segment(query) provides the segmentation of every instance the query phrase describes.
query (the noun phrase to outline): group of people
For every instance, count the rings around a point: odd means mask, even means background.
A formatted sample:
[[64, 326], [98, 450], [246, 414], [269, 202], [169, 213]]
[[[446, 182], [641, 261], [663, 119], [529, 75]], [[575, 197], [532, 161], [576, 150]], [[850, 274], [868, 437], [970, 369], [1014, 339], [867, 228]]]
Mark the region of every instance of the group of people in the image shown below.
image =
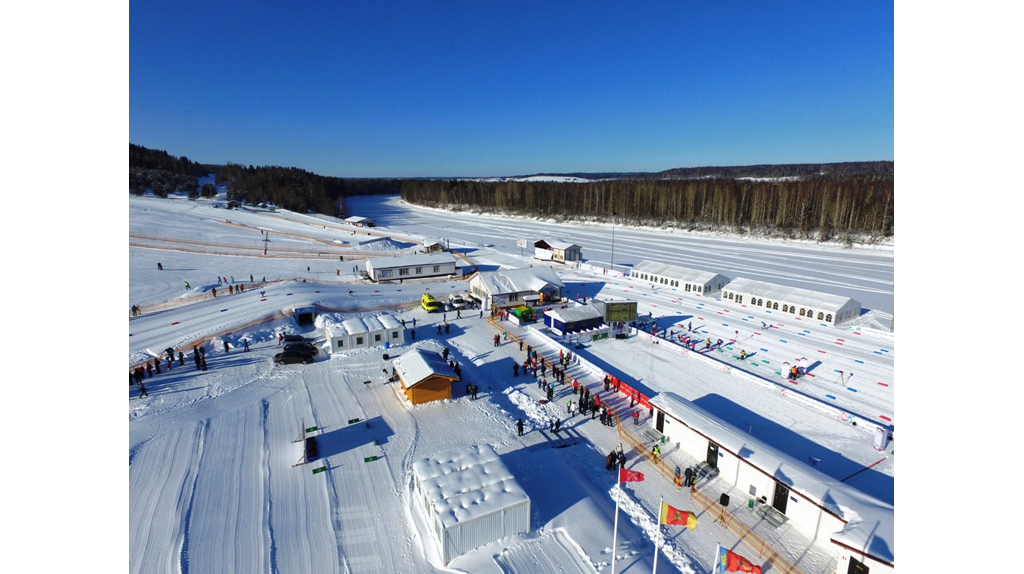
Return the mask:
[[[176, 361], [182, 368], [185, 363], [185, 354], [180, 351], [175, 355], [175, 349], [168, 347], [161, 356], [155, 357], [132, 369], [129, 374], [129, 386], [139, 385], [139, 398], [150, 395], [144, 386], [144, 379], [161, 374], [161, 364], [169, 373]], [[193, 347], [193, 356], [197, 370], [207, 371], [204, 347], [197, 345]]]
[[606, 470], [616, 470], [619, 468], [624, 468], [626, 463], [626, 457], [620, 444], [617, 450], [610, 451], [606, 458]]

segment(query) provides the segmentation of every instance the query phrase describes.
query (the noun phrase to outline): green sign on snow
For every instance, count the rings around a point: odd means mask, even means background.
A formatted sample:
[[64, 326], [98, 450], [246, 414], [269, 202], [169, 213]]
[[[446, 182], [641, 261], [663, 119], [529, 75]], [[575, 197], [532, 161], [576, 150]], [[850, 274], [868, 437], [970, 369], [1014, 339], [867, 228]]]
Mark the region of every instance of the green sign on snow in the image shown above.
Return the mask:
[[362, 419], [358, 418], [356, 418], [348, 420], [348, 424], [353, 424], [358, 422]]
[[365, 457], [364, 459], [364, 463], [366, 463], [378, 460], [379, 457], [375, 455], [376, 456]]
[[308, 433], [311, 432], [318, 430], [318, 428], [317, 426], [313, 426], [313, 427], [306, 428], [305, 431], [306, 432]]
[[312, 473], [315, 474], [319, 473], [324, 472], [326, 471], [326, 467], [321, 467], [313, 469]]

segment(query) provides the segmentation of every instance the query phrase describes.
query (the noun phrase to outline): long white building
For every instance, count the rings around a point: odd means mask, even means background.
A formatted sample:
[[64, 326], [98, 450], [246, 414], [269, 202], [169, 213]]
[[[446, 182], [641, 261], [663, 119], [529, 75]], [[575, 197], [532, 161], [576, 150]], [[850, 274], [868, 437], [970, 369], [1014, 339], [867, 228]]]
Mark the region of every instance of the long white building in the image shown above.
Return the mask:
[[428, 254], [416, 254], [403, 256], [371, 258], [367, 260], [366, 267], [367, 273], [371, 280], [377, 282], [455, 275], [457, 274], [457, 260], [451, 253], [430, 253]]
[[750, 307], [757, 307], [773, 313], [777, 312], [835, 325], [859, 316], [861, 312], [861, 304], [852, 298], [798, 288], [768, 283], [752, 279], [736, 278], [722, 289], [722, 299]]
[[690, 269], [673, 265], [648, 261], [645, 260], [633, 267], [630, 272], [630, 277], [685, 291], [704, 295], [721, 290], [728, 282], [728, 278], [718, 273], [706, 271]]

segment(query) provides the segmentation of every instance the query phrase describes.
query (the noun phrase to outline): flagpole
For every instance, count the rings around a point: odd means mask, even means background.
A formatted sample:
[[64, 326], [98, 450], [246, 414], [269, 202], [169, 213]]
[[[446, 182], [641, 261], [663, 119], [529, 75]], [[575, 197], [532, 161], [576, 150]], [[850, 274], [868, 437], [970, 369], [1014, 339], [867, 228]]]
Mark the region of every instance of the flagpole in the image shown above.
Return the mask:
[[652, 574], [656, 574], [659, 548], [661, 543], [661, 518], [664, 502], [663, 503], [663, 495], [660, 500], [658, 512], [658, 517], [656, 526], [657, 530], [654, 559]]
[[710, 573], [713, 574], [718, 574], [719, 570], [720, 554], [721, 543], [716, 543], [716, 549]]
[[615, 570], [617, 541], [617, 526], [619, 511], [619, 500], [621, 493], [621, 467], [618, 467], [616, 474], [617, 478], [616, 493], [616, 507], [613, 531], [613, 543], [612, 550], [613, 554], [611, 574], [615, 574]]

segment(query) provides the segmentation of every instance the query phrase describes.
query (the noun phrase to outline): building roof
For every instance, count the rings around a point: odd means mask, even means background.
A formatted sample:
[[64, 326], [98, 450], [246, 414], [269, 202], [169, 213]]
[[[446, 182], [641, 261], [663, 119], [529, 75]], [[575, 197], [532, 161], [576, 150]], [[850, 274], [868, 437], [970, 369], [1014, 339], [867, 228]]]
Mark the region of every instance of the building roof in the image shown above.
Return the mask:
[[543, 247], [542, 243], [546, 245], [551, 249], [568, 250], [572, 248], [580, 249], [580, 246], [573, 243], [562, 240], [554, 239], [543, 239], [534, 243], [535, 247]]
[[850, 309], [860, 310], [860, 303], [848, 297], [820, 292], [799, 288], [773, 284], [751, 279], [737, 278], [727, 284], [723, 289], [737, 292], [760, 298], [789, 303], [815, 310], [838, 312]]
[[398, 328], [402, 328], [400, 321], [390, 314], [383, 314], [378, 316], [366, 317], [359, 317], [348, 319], [339, 324], [333, 324], [328, 328], [332, 336], [344, 334], [349, 335], [364, 333], [376, 332]]
[[754, 437], [714, 417], [689, 401], [672, 392], [662, 392], [651, 397], [650, 402], [657, 408], [684, 422], [689, 426], [750, 463], [847, 522], [843, 530], [832, 534], [832, 540], [891, 564], [895, 563], [894, 518], [894, 507], [853, 488], [766, 444]]
[[372, 221], [372, 219], [366, 217], [356, 216], [352, 216], [345, 219], [345, 221], [352, 223], [359, 223], [368, 221]]
[[394, 359], [392, 363], [406, 388], [410, 388], [435, 375], [449, 378], [454, 381], [460, 379], [451, 366], [443, 359], [439, 353], [427, 352], [417, 349], [413, 349]]
[[678, 280], [690, 283], [703, 285], [711, 283], [722, 274], [707, 271], [696, 270], [673, 265], [648, 261], [645, 260], [634, 266], [633, 271], [667, 277], [671, 277]]
[[387, 257], [371, 258], [367, 260], [368, 268], [377, 269], [396, 268], [423, 265], [421, 266], [452, 263], [456, 263], [456, 259], [451, 253], [433, 253], [425, 254], [421, 253], [395, 257]]
[[596, 318], [603, 318], [603, 314], [593, 306], [589, 305], [582, 305], [563, 309], [553, 309], [545, 311], [545, 315], [549, 315], [557, 319], [563, 323], [570, 323], [595, 319]]
[[539, 265], [535, 267], [512, 269], [507, 269], [478, 273], [484, 286], [490, 295], [527, 292], [538, 292], [546, 286], [550, 285], [562, 289], [563, 283], [549, 266]]
[[488, 445], [463, 448], [420, 460], [413, 464], [413, 471], [428, 502], [445, 529], [529, 501], [529, 497], [516, 482], [514, 477], [501, 461], [492, 447]]

